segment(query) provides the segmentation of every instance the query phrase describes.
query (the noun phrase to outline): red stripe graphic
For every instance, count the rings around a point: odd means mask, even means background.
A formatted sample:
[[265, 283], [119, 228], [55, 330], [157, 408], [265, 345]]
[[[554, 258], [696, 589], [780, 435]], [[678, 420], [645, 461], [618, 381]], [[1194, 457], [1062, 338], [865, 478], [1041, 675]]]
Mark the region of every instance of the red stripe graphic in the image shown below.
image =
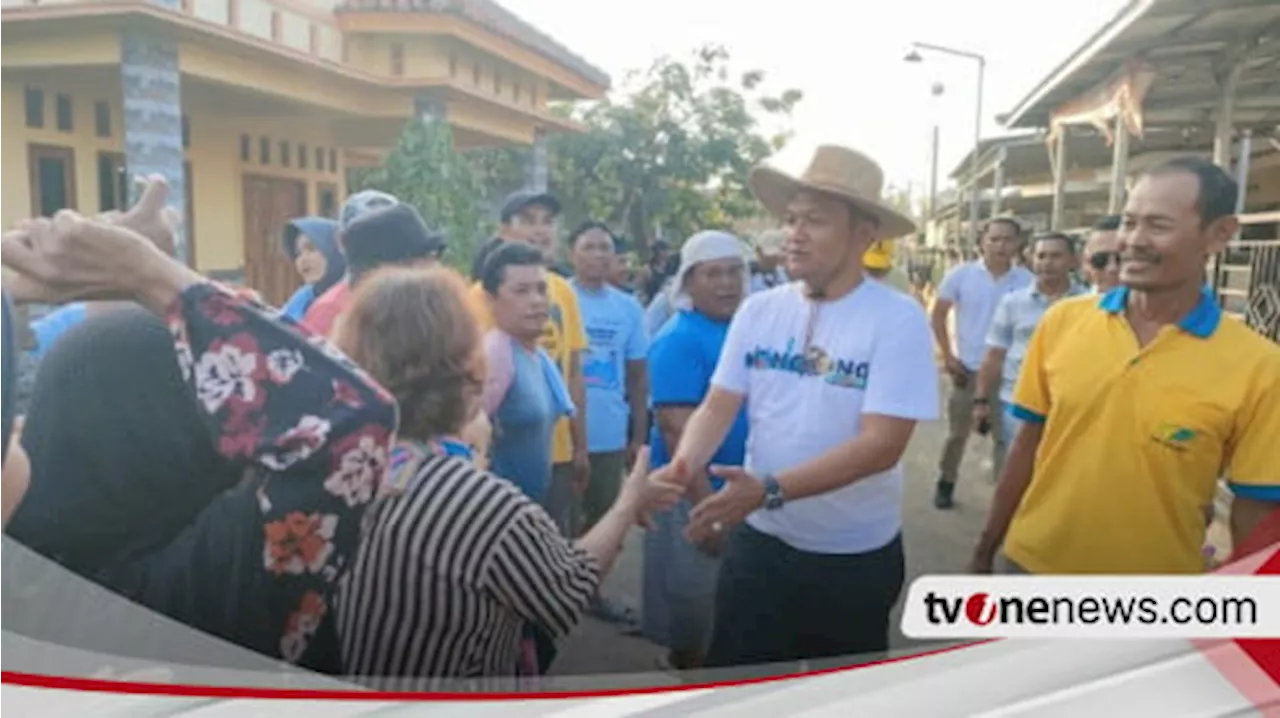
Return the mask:
[[791, 679], [817, 676], [906, 661], [950, 652], [983, 644], [991, 641], [978, 641], [862, 664], [767, 677], [695, 684], [583, 691], [518, 693], [372, 691], [359, 689], [301, 689], [167, 684], [42, 675], [15, 671], [0, 671], [0, 682], [29, 687], [92, 692], [196, 698], [365, 701], [495, 701], [597, 698], [654, 694], [761, 684]]

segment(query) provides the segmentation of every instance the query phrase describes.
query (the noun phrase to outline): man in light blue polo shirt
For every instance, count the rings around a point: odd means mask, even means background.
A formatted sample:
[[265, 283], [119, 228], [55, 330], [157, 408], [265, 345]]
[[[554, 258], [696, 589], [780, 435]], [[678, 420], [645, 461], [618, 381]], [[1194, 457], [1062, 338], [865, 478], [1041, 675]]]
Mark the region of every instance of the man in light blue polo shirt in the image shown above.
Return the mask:
[[[943, 279], [932, 311], [931, 322], [935, 338], [943, 356], [945, 369], [952, 379], [953, 387], [948, 404], [949, 433], [940, 462], [934, 505], [940, 510], [953, 507], [954, 488], [971, 425], [976, 375], [986, 353], [986, 337], [999, 300], [1006, 294], [1033, 284], [1034, 275], [1024, 267], [1015, 266], [1012, 261], [1018, 252], [1022, 228], [1013, 218], [999, 217], [988, 222], [981, 238], [981, 258], [955, 267]], [[991, 425], [994, 446], [993, 459], [998, 463], [1005, 453], [998, 416], [993, 415]], [[953, 344], [948, 325], [948, 318], [953, 306], [956, 311], [956, 336]], [[988, 395], [988, 402], [998, 397]]]
[[[978, 433], [985, 433], [993, 425], [992, 416], [998, 417], [1004, 451], [1008, 450], [1021, 422], [1010, 413], [1014, 391], [1029, 341], [1046, 310], [1060, 299], [1085, 293], [1086, 289], [1073, 281], [1072, 272], [1077, 266], [1077, 254], [1074, 239], [1062, 233], [1049, 233], [1036, 238], [1032, 247], [1032, 267], [1036, 275], [1035, 284], [1005, 295], [999, 302], [988, 334], [986, 355], [977, 376], [973, 401], [973, 426]], [[992, 387], [998, 384], [999, 401], [994, 410], [989, 399]], [[1000, 477], [1004, 455], [995, 460], [995, 476]]]

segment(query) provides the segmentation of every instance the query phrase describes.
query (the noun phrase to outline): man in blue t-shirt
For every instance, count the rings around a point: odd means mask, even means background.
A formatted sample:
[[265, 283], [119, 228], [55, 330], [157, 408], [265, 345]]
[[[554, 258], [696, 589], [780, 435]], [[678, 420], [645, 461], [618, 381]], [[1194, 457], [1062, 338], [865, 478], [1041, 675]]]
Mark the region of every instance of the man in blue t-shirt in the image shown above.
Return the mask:
[[616, 248], [614, 236], [605, 225], [589, 221], [570, 234], [570, 259], [575, 273], [570, 283], [576, 293], [589, 346], [582, 360], [587, 406], [587, 439], [591, 470], [587, 486], [581, 499], [582, 531], [587, 530], [604, 515], [616, 498], [622, 476], [647, 435], [647, 361], [648, 339], [643, 324], [643, 311], [636, 299], [609, 284]]
[[[650, 394], [655, 420], [650, 435], [652, 469], [666, 466], [690, 416], [706, 396], [733, 315], [748, 292], [750, 278], [741, 242], [729, 233], [709, 231], [693, 235], [682, 248], [680, 268], [673, 280], [672, 305], [676, 312], [654, 336], [649, 352]], [[672, 510], [653, 517], [656, 527], [645, 535], [643, 630], [648, 638], [669, 648], [668, 662], [675, 668], [685, 670], [701, 667], [711, 628], [721, 537], [717, 536], [702, 546], [693, 546], [682, 536], [692, 507], [721, 487], [722, 481], [704, 476], [691, 482], [688, 497]], [[748, 424], [745, 405], [710, 464], [737, 467], [744, 463]]]

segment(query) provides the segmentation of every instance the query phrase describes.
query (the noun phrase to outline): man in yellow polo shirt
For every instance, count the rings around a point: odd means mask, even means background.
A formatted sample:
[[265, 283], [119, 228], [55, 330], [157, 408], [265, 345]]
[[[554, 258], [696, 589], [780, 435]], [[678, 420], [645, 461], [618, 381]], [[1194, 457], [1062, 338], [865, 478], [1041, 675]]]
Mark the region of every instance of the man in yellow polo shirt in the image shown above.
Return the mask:
[[[543, 504], [566, 536], [573, 536], [576, 498], [585, 489], [589, 474], [588, 447], [586, 439], [586, 408], [584, 380], [581, 372], [580, 355], [588, 347], [576, 293], [564, 278], [553, 272], [547, 272], [550, 317], [540, 344], [555, 361], [566, 379], [575, 408], [573, 419], [562, 419], [555, 428], [552, 451], [554, 465], [552, 479]], [[548, 263], [553, 260], [557, 217], [561, 206], [552, 195], [531, 191], [519, 191], [507, 198], [501, 209], [498, 236], [490, 240], [479, 252], [472, 276], [478, 276], [479, 265], [495, 246], [507, 241], [527, 243], [539, 249]], [[483, 288], [477, 283], [471, 289], [470, 304], [483, 330], [491, 328], [493, 323]]]
[[1223, 313], [1203, 284], [1203, 266], [1237, 232], [1236, 183], [1222, 169], [1198, 158], [1180, 158], [1146, 172], [1127, 200], [1119, 240], [1121, 286], [1101, 296], [1066, 299], [1048, 310], [1030, 341], [1014, 396], [1014, 414], [1025, 422], [1014, 440], [988, 521], [970, 566], [973, 571], [1042, 574], [1189, 574], [1203, 571], [1204, 506], [1212, 502], [1218, 479], [1225, 474], [1234, 494], [1230, 525], [1237, 545], [1280, 501], [1280, 347]]

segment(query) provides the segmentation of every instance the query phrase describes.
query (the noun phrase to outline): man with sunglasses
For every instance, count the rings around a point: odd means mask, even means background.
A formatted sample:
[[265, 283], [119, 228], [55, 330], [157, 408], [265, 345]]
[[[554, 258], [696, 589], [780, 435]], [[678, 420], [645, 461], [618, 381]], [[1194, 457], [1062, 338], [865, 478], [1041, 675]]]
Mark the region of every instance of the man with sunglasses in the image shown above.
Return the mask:
[[1095, 294], [1104, 294], [1119, 285], [1120, 256], [1118, 250], [1118, 231], [1121, 221], [1120, 215], [1109, 215], [1100, 219], [1094, 224], [1084, 248], [1084, 271]]

